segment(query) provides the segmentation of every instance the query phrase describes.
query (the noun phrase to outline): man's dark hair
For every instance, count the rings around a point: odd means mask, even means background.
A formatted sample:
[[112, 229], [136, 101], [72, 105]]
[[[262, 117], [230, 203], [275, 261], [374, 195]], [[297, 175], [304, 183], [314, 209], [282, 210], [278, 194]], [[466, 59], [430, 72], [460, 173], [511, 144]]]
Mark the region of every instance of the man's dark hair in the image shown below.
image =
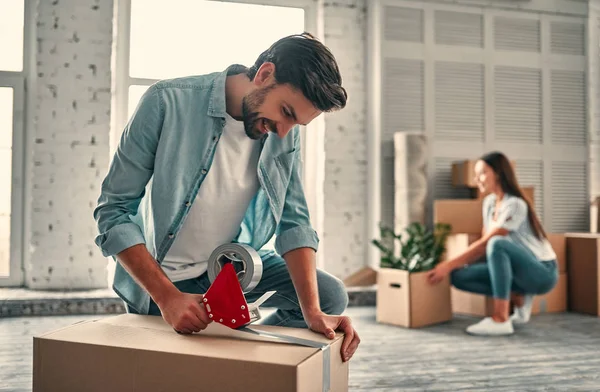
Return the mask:
[[334, 57], [327, 47], [309, 33], [288, 36], [280, 39], [260, 55], [253, 66], [248, 69], [247, 75], [252, 81], [263, 62], [272, 62], [275, 66], [275, 80], [281, 84], [289, 84], [301, 91], [306, 98], [320, 111], [327, 112], [344, 108], [346, 104], [347, 96], [346, 90], [341, 86], [341, 77], [338, 66]]

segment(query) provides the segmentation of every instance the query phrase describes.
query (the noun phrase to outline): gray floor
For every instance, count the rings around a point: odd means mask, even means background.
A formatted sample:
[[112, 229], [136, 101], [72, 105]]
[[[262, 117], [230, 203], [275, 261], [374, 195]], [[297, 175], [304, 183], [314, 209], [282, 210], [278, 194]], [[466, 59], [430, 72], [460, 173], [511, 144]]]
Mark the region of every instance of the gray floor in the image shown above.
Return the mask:
[[[350, 308], [349, 313], [362, 339], [362, 345], [350, 365], [350, 391], [596, 391], [600, 391], [600, 318], [574, 314], [544, 315], [535, 317], [530, 324], [511, 337], [493, 338], [472, 337], [463, 332], [465, 327], [476, 319], [457, 317], [450, 323], [418, 330], [412, 330], [375, 323], [375, 308]], [[0, 391], [31, 391], [32, 335], [47, 331], [95, 316], [58, 316], [54, 317], [26, 317], [0, 319]]]

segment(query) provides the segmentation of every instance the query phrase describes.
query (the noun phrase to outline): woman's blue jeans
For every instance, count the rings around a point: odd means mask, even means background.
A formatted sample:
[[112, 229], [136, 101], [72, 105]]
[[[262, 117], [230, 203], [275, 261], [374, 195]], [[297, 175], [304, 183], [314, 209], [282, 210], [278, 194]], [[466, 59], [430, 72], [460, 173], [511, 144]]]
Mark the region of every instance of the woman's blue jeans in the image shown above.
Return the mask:
[[502, 236], [495, 236], [488, 241], [486, 249], [486, 262], [480, 262], [455, 270], [451, 274], [452, 285], [458, 289], [465, 291], [494, 297], [500, 299], [508, 300], [512, 291], [521, 295], [527, 294], [540, 295], [549, 292], [556, 284], [558, 280], [558, 273], [556, 260], [539, 262], [535, 257], [532, 252]]

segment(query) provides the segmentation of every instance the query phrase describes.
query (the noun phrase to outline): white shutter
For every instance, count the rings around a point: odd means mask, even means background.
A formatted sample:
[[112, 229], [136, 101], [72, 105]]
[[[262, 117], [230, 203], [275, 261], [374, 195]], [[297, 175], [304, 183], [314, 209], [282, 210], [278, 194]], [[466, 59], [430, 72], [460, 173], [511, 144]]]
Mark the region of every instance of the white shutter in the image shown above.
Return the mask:
[[422, 43], [424, 34], [423, 30], [424, 26], [423, 19], [423, 10], [412, 8], [390, 6], [386, 6], [384, 13], [384, 38], [387, 40]]
[[585, 54], [585, 33], [585, 27], [584, 23], [556, 21], [552, 21], [550, 24], [550, 39], [551, 53], [555, 54], [578, 55], [580, 56]]
[[589, 204], [588, 185], [587, 162], [576, 162], [554, 161], [552, 164], [552, 200], [553, 198], [552, 222], [551, 231], [558, 232], [589, 231]]
[[556, 70], [551, 70], [552, 118], [552, 140], [554, 144], [576, 145], [585, 146], [587, 139], [586, 104], [586, 86], [585, 73], [578, 71]]
[[462, 199], [471, 197], [469, 188], [457, 187], [452, 186], [452, 178], [451, 167], [453, 162], [461, 159], [453, 158], [436, 157], [434, 167], [434, 182], [433, 199]]
[[483, 16], [480, 14], [449, 11], [435, 11], [435, 43], [443, 45], [453, 45], [473, 47], [479, 48], [483, 47]]
[[505, 50], [516, 51], [535, 52], [539, 53], [541, 49], [540, 34], [540, 20], [519, 18], [512, 18], [500, 16], [494, 17], [494, 46], [496, 50]]
[[384, 62], [383, 85], [383, 110], [384, 114], [382, 142], [393, 141], [393, 133], [401, 131], [422, 131], [424, 127], [424, 72], [423, 61], [417, 60], [386, 58]]
[[452, 62], [435, 62], [435, 111], [436, 119], [435, 136], [445, 140], [456, 140], [482, 142], [484, 138], [484, 73], [482, 64], [476, 64]]
[[543, 224], [544, 210], [543, 163], [541, 160], [516, 160], [516, 172], [519, 184], [522, 187], [527, 187], [534, 186], [534, 201], [536, 214]]
[[505, 66], [497, 66], [494, 73], [495, 93], [495, 125], [496, 139], [502, 141], [538, 143], [542, 143], [542, 109], [541, 70], [532, 68]]

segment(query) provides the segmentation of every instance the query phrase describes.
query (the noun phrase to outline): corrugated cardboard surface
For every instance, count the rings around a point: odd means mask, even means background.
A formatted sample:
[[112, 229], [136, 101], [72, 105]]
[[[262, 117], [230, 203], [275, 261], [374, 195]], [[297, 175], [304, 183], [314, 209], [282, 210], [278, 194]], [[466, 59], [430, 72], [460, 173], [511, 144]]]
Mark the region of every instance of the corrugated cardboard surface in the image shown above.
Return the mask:
[[493, 313], [493, 298], [482, 295], [459, 290], [454, 287], [451, 288], [452, 308], [453, 313], [481, 317], [491, 316]]
[[483, 225], [482, 210], [482, 199], [441, 199], [434, 201], [434, 223], [444, 223], [452, 225], [452, 233], [464, 233], [481, 234]]
[[564, 273], [559, 276], [559, 279], [556, 285], [549, 293], [534, 297], [532, 308], [532, 314], [565, 312], [567, 309], [567, 293], [568, 281], [567, 274]]
[[448, 278], [436, 285], [430, 285], [426, 279], [426, 272], [410, 273], [406, 271], [386, 268], [381, 268], [378, 275], [377, 304], [376, 316], [377, 322], [412, 328], [417, 328], [448, 321], [452, 318], [450, 299], [450, 284]]
[[[217, 323], [213, 323], [203, 332], [192, 335], [178, 335], [159, 317], [126, 314], [98, 321], [81, 323], [34, 338], [34, 364], [33, 391], [138, 391], [143, 392], [170, 391], [282, 391], [309, 392], [321, 390], [323, 373], [322, 363], [323, 355], [322, 350], [283, 343], [266, 342], [261, 338], [242, 332], [231, 330]], [[254, 328], [330, 343], [331, 357], [330, 367], [332, 391], [346, 391], [348, 387], [348, 364], [341, 361], [340, 350], [343, 336], [339, 333], [333, 341], [306, 329], [300, 329], [254, 326]]]
[[566, 248], [566, 241], [565, 234], [561, 233], [547, 233], [547, 237], [557, 257], [557, 261], [559, 273], [567, 273]]
[[[451, 287], [451, 293], [452, 313], [483, 317], [490, 316], [493, 312], [493, 302], [491, 298], [486, 296], [472, 293], [456, 289], [455, 287]], [[472, 243], [481, 238], [481, 234], [455, 234], [448, 236], [446, 243], [446, 255], [445, 259], [448, 260], [459, 255], [465, 251]]]
[[474, 167], [477, 160], [466, 160], [452, 163], [452, 182], [453, 186], [458, 187], [469, 187], [473, 188], [478, 186], [475, 180], [475, 174]]
[[600, 316], [600, 234], [570, 233], [566, 235], [567, 260], [568, 262], [568, 296], [569, 310], [575, 312]]

